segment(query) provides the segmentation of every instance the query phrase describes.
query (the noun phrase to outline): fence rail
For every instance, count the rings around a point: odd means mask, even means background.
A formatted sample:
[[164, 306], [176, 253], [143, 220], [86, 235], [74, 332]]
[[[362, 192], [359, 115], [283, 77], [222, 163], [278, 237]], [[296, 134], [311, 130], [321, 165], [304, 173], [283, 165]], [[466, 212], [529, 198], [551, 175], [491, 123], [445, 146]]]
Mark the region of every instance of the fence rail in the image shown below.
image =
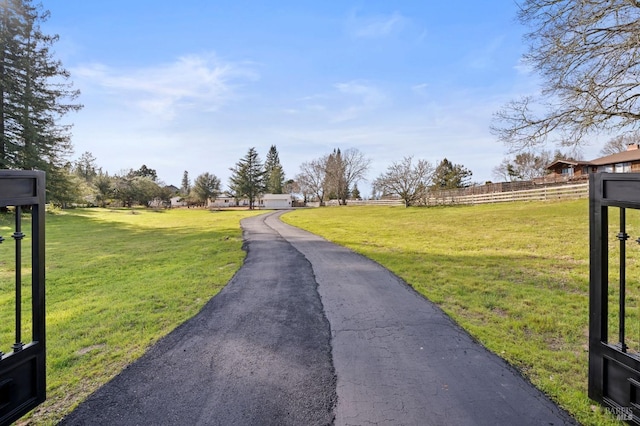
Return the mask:
[[461, 195], [456, 196], [452, 194], [427, 198], [427, 205], [475, 204], [521, 201], [544, 201], [566, 199], [570, 199], [587, 198], [589, 192], [587, 183], [566, 185], [554, 186], [547, 186], [542, 188], [507, 192], [499, 192], [483, 194]]
[[[383, 199], [379, 200], [348, 200], [347, 203], [348, 206], [360, 206], [364, 205], [371, 206], [404, 206], [404, 202], [399, 199]], [[338, 206], [339, 204], [338, 200], [331, 200], [326, 203], [327, 206]]]

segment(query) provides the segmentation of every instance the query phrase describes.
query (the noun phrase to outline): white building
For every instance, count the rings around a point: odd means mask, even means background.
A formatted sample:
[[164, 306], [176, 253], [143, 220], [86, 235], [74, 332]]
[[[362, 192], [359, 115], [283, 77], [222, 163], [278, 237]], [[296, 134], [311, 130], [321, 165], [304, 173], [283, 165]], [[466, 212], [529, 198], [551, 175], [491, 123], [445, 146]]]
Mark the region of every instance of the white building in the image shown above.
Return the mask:
[[293, 197], [289, 194], [265, 194], [261, 196], [256, 204], [258, 208], [265, 209], [272, 209], [276, 210], [281, 209], [288, 209], [292, 207]]
[[208, 202], [208, 207], [222, 208], [239, 207], [248, 206], [248, 200], [244, 199], [240, 199], [237, 203], [235, 198], [231, 196], [226, 195], [224, 196], [220, 196], [214, 200]]
[[[289, 194], [265, 194], [255, 199], [254, 207], [260, 209], [278, 210], [279, 209], [288, 209], [292, 207], [293, 197]], [[221, 196], [209, 202], [208, 207], [220, 208], [241, 207], [249, 207], [249, 200], [245, 198], [237, 200], [233, 197], [229, 196]]]

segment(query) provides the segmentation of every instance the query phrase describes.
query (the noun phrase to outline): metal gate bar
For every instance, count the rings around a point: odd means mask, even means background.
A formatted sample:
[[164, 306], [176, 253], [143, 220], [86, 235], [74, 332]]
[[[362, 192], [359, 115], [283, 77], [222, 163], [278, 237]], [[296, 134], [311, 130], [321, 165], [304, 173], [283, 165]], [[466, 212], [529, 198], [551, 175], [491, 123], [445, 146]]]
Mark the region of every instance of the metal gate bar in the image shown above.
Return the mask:
[[22, 262], [21, 245], [24, 235], [21, 231], [21, 222], [22, 208], [19, 206], [15, 206], [15, 231], [12, 236], [15, 241], [15, 278], [16, 308], [15, 306], [16, 317], [15, 342], [12, 348], [15, 353], [23, 349], [23, 345], [21, 335], [22, 323], [21, 319], [22, 305], [22, 285], [21, 266]]
[[619, 286], [620, 291], [619, 298], [619, 342], [621, 351], [626, 352], [628, 348], [625, 342], [625, 309], [626, 287], [626, 242], [629, 238], [629, 236], [626, 232], [626, 209], [622, 207], [620, 209], [620, 231], [617, 235], [617, 237], [620, 242], [620, 248], [619, 271], [620, 271]]

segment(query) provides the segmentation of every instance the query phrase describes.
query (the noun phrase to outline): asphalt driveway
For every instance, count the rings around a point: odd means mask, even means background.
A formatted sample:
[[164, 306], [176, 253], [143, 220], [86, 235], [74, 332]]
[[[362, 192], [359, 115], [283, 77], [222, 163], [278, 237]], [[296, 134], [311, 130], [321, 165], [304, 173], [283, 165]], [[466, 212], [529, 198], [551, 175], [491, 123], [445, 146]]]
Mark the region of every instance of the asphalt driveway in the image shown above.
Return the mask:
[[230, 283], [195, 316], [156, 344], [148, 353], [91, 396], [61, 423], [69, 425], [92, 424], [127, 425], [159, 424], [238, 425], [549, 425], [576, 424], [572, 419], [500, 358], [483, 348], [438, 308], [380, 265], [312, 234], [281, 223], [279, 211], [243, 220], [247, 261]]

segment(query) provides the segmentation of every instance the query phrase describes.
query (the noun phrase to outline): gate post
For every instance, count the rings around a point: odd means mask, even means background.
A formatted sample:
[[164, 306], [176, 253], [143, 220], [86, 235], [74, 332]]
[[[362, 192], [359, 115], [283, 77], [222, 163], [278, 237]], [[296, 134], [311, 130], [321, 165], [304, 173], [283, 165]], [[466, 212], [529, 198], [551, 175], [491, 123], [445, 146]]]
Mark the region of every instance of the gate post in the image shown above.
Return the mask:
[[[14, 207], [15, 227], [11, 237], [15, 245], [15, 338], [10, 347], [11, 352], [3, 353], [5, 342], [0, 342], [0, 426], [7, 425], [15, 421], [44, 401], [46, 388], [45, 373], [45, 196], [45, 173], [40, 171], [24, 171], [0, 170], [0, 207]], [[23, 341], [30, 336], [22, 336], [22, 303], [24, 287], [22, 280], [22, 244], [29, 239], [31, 246], [31, 284], [30, 288], [31, 306], [31, 334], [29, 342]], [[23, 233], [23, 211], [30, 211], [31, 221], [30, 233]], [[9, 239], [0, 236], [0, 249], [6, 249], [11, 244]], [[2, 322], [11, 323], [11, 318], [0, 318]]]
[[597, 380], [603, 376], [602, 359], [599, 349], [599, 343], [608, 341], [607, 332], [608, 305], [607, 301], [608, 287], [608, 255], [607, 234], [608, 214], [607, 207], [601, 205], [602, 195], [601, 174], [592, 174], [589, 181], [589, 228], [590, 250], [589, 299], [589, 377], [588, 396], [592, 399], [602, 402], [603, 392], [602, 380]]

